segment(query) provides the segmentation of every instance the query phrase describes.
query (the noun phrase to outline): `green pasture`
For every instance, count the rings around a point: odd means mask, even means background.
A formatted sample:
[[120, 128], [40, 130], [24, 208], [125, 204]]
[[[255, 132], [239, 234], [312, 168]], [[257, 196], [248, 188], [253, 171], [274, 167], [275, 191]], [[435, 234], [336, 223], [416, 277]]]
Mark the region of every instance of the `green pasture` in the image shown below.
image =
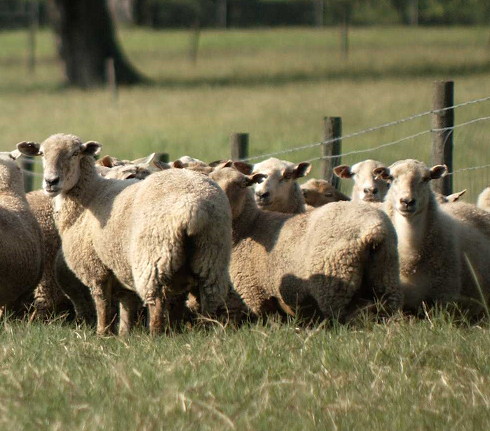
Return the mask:
[[[210, 325], [152, 339], [142, 327], [127, 338], [97, 338], [93, 329], [57, 321], [49, 323], [3, 320], [0, 331], [0, 428], [15, 430], [200, 429], [273, 430], [336, 429], [459, 430], [487, 429], [490, 419], [490, 332], [487, 322], [470, 326], [441, 311], [421, 320], [396, 316], [383, 325], [367, 321], [354, 327], [300, 328], [293, 321], [285, 324], [272, 320], [264, 324], [251, 323], [239, 328]], [[430, 110], [433, 81], [445, 79], [455, 80], [455, 104], [490, 96], [490, 54], [487, 28], [351, 28], [349, 59], [342, 60], [338, 29], [208, 30], [201, 32], [197, 63], [189, 58], [191, 32], [122, 29], [118, 36], [129, 59], [153, 82], [148, 85], [118, 89], [117, 101], [109, 88], [88, 91], [66, 88], [52, 33], [42, 29], [37, 40], [37, 65], [34, 75], [27, 70], [27, 32], [0, 31], [0, 150], [10, 150], [21, 140], [41, 141], [55, 132], [77, 133], [83, 140], [97, 140], [103, 144], [103, 154], [134, 159], [155, 151], [169, 153], [171, 159], [187, 154], [208, 161], [229, 157], [229, 135], [234, 132], [249, 132], [251, 157], [320, 142], [324, 116], [342, 116], [343, 136]], [[357, 152], [342, 159], [348, 164], [370, 157], [390, 163], [403, 157], [429, 161], [431, 133], [371, 152], [360, 151], [399, 140], [431, 128], [431, 115], [343, 140], [343, 152]], [[489, 121], [482, 121], [454, 130], [455, 169], [488, 164]], [[455, 174], [455, 190], [469, 188], [465, 198], [471, 202], [490, 179], [486, 168]], [[490, 101], [456, 109], [456, 124], [490, 116]], [[322, 154], [318, 146], [278, 156], [296, 162], [317, 158]], [[311, 176], [318, 176], [320, 161], [314, 160]]]

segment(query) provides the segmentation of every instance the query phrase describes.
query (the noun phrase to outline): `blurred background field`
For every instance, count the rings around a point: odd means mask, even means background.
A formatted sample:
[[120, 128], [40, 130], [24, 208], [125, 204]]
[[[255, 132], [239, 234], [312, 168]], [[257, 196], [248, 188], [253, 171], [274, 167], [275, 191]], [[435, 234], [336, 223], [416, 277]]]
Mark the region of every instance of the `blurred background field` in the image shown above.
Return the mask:
[[[189, 155], [208, 161], [229, 157], [229, 135], [235, 132], [250, 133], [250, 157], [319, 142], [323, 137], [323, 116], [342, 116], [344, 135], [430, 110], [433, 81], [448, 79], [455, 80], [455, 104], [490, 96], [490, 51], [487, 45], [488, 29], [483, 27], [459, 27], [415, 28], [399, 26], [354, 28], [350, 30], [348, 60], [343, 59], [339, 46], [339, 33], [337, 28], [211, 29], [201, 30], [196, 62], [189, 57], [193, 33], [186, 30], [156, 30], [121, 26], [117, 36], [127, 56], [143, 74], [153, 80], [150, 84], [118, 88], [117, 101], [109, 88], [102, 87], [89, 91], [64, 86], [62, 65], [57, 56], [53, 33], [46, 28], [38, 33], [36, 70], [31, 74], [27, 68], [27, 36], [25, 31], [15, 30], [0, 32], [0, 73], [2, 150], [8, 150], [21, 140], [42, 140], [56, 131], [74, 133], [85, 139], [95, 139], [103, 144], [103, 153], [125, 158], [136, 158], [154, 151], [169, 153], [171, 159]], [[455, 169], [490, 163], [487, 152], [490, 122], [483, 121], [454, 131], [455, 153]], [[430, 128], [430, 115], [416, 120], [343, 141], [343, 152], [365, 149], [400, 139]], [[429, 162], [431, 135], [427, 134], [382, 150], [345, 157], [341, 162], [350, 164], [368, 157], [389, 163], [402, 158], [412, 157]], [[455, 189], [471, 188], [468, 197], [471, 201], [488, 180], [487, 169], [455, 175]], [[490, 101], [460, 108], [455, 111], [456, 124], [488, 115], [490, 111]], [[278, 156], [293, 161], [309, 160], [322, 155], [319, 146]], [[319, 176], [319, 161], [314, 161], [311, 176]], [[347, 181], [343, 188], [348, 191], [350, 185]]]

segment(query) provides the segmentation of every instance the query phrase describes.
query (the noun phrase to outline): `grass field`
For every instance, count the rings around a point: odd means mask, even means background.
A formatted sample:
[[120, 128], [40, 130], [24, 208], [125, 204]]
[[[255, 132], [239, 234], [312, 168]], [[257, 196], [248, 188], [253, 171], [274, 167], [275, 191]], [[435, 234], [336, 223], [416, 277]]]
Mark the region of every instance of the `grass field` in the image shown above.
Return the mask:
[[[180, 334], [151, 339], [142, 328], [126, 339], [98, 339], [92, 329], [55, 322], [48, 324], [5, 321], [0, 334], [0, 427], [13, 430], [48, 429], [299, 429], [445, 429], [485, 429], [490, 422], [490, 330], [487, 322], [472, 326], [457, 322], [443, 311], [427, 319], [394, 318], [387, 324], [364, 323], [355, 328], [298, 329], [294, 323], [249, 324], [239, 329], [218, 327], [189, 329]], [[229, 156], [228, 140], [231, 132], [250, 132], [251, 157], [317, 142], [323, 137], [323, 116], [342, 116], [344, 135], [429, 110], [434, 80], [454, 79], [456, 104], [490, 95], [490, 53], [487, 48], [488, 28], [407, 29], [391, 28], [352, 29], [348, 62], [341, 60], [337, 29], [302, 29], [203, 31], [197, 63], [192, 65], [188, 53], [190, 34], [183, 31], [122, 30], [119, 38], [129, 58], [154, 81], [153, 85], [119, 89], [117, 103], [107, 88], [89, 92], [65, 88], [51, 33], [45, 30], [39, 33], [37, 71], [31, 76], [25, 67], [27, 38], [26, 32], [0, 32], [0, 150], [10, 150], [21, 140], [42, 140], [56, 131], [79, 134], [84, 140], [95, 139], [103, 144], [103, 152], [130, 159], [156, 151], [169, 152], [171, 159], [187, 154], [209, 161]], [[487, 149], [490, 123], [484, 121], [455, 130], [455, 169], [490, 163]], [[400, 139], [430, 128], [430, 115], [420, 119], [343, 141], [343, 151], [361, 150]], [[382, 150], [345, 157], [345, 164], [374, 157], [388, 163], [400, 158], [414, 157], [428, 162], [431, 138], [430, 134]], [[470, 187], [467, 199], [472, 200], [489, 180], [486, 169], [455, 175], [455, 189]], [[456, 124], [490, 115], [489, 102], [456, 109]], [[320, 157], [319, 147], [286, 154], [292, 162]], [[317, 175], [319, 162], [315, 160], [311, 176]]]

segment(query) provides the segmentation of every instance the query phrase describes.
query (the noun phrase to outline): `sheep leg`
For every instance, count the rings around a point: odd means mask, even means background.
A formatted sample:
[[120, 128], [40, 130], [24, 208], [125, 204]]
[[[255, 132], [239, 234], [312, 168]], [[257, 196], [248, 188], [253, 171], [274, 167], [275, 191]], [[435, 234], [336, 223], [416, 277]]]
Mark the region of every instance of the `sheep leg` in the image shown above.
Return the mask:
[[129, 334], [133, 327], [137, 317], [137, 313], [139, 306], [138, 299], [134, 292], [129, 291], [119, 293], [118, 297], [119, 301], [119, 330], [118, 332], [119, 336], [125, 336]]
[[157, 295], [151, 303], [148, 303], [149, 318], [150, 320], [149, 324], [150, 334], [154, 336], [154, 335], [158, 335], [162, 333], [163, 329], [164, 313], [164, 303], [162, 299], [161, 295]]
[[92, 290], [92, 294], [94, 299], [97, 315], [97, 334], [102, 336], [111, 334], [112, 315], [111, 310], [111, 296], [114, 278], [110, 277], [103, 282], [103, 283]]

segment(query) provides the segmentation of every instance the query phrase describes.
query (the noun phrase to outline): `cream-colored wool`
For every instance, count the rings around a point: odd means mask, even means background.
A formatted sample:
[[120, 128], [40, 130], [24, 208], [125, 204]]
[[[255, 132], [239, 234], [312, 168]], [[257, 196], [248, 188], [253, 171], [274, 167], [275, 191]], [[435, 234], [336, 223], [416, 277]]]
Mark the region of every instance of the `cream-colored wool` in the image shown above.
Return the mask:
[[410, 159], [397, 162], [389, 168], [380, 168], [375, 170], [375, 175], [381, 175], [392, 183], [384, 203], [384, 208], [394, 224], [398, 238], [398, 250], [400, 262], [400, 275], [406, 308], [415, 311], [425, 302], [432, 303], [436, 301], [442, 303], [457, 302], [471, 314], [482, 313], [481, 298], [464, 255], [466, 254], [474, 269], [484, 290], [485, 301], [488, 301], [490, 284], [490, 272], [487, 267], [490, 256], [490, 243], [488, 237], [484, 235], [470, 223], [454, 217], [459, 206], [460, 218], [465, 218], [468, 213], [459, 203], [446, 203], [440, 206], [430, 186], [430, 181], [444, 176], [448, 170], [445, 166], [437, 165], [430, 169], [424, 163]]
[[228, 271], [231, 243], [231, 225], [230, 206], [222, 190], [206, 176], [186, 170], [170, 169], [152, 174], [143, 181], [128, 180], [124, 181], [105, 179], [96, 174], [93, 156], [101, 147], [97, 142], [82, 143], [75, 135], [56, 134], [46, 139], [41, 145], [27, 142], [18, 144], [18, 149], [28, 155], [43, 154], [44, 168], [43, 190], [54, 198], [55, 221], [62, 240], [62, 249], [67, 264], [80, 280], [90, 288], [96, 305], [98, 333], [106, 333], [110, 325], [110, 307], [111, 289], [115, 288], [121, 303], [120, 334], [130, 330], [135, 305], [130, 296], [119, 291], [118, 285], [137, 293], [149, 307], [151, 333], [158, 333], [162, 330], [163, 311], [162, 300], [186, 292], [189, 288], [188, 278], [195, 279], [198, 285], [203, 313], [214, 313], [226, 295], [230, 284]]
[[229, 167], [218, 168], [210, 175], [225, 191], [231, 203], [233, 218], [233, 242], [230, 274], [236, 290], [253, 313], [260, 315], [267, 313], [275, 302], [287, 313], [307, 313], [308, 304], [319, 310], [325, 318], [337, 318], [344, 320], [358, 297], [365, 293], [371, 297], [383, 298], [390, 310], [398, 308], [402, 301], [399, 285], [398, 257], [396, 250], [396, 234], [387, 216], [381, 211], [369, 206], [346, 202], [338, 202], [323, 206], [305, 214], [291, 215], [262, 210], [257, 207], [252, 191], [246, 187], [263, 179], [261, 173], [247, 176]]
[[483, 210], [490, 212], [490, 187], [487, 187], [480, 193], [477, 199], [477, 207]]
[[350, 198], [338, 190], [326, 180], [320, 179], [311, 179], [301, 185], [301, 189], [306, 205], [307, 212], [326, 204], [339, 201], [350, 201]]
[[[304, 197], [300, 187], [296, 180], [308, 174], [311, 168], [310, 163], [303, 162], [296, 165], [290, 162], [274, 158], [270, 158], [251, 167], [251, 172], [241, 171], [244, 173], [260, 173], [268, 176], [262, 183], [254, 185], [255, 197], [257, 204], [261, 209], [278, 212], [292, 214], [304, 213], [306, 210]], [[247, 164], [240, 163], [243, 167]]]
[[382, 162], [369, 159], [355, 164], [352, 167], [347, 165], [341, 165], [334, 168], [334, 174], [340, 178], [347, 179], [354, 179], [354, 184], [351, 196], [352, 201], [359, 202], [382, 202], [389, 188], [389, 184], [381, 178], [376, 178], [373, 174], [374, 169], [385, 166]]
[[43, 258], [42, 253], [43, 241], [40, 227], [29, 207], [24, 190], [24, 183], [22, 173], [14, 160], [18, 155], [18, 151], [10, 153], [2, 153], [0, 157], [0, 223], [1, 227], [0, 246], [1, 262], [0, 275], [0, 305], [11, 303], [22, 297], [32, 294], [41, 277], [43, 266]]

